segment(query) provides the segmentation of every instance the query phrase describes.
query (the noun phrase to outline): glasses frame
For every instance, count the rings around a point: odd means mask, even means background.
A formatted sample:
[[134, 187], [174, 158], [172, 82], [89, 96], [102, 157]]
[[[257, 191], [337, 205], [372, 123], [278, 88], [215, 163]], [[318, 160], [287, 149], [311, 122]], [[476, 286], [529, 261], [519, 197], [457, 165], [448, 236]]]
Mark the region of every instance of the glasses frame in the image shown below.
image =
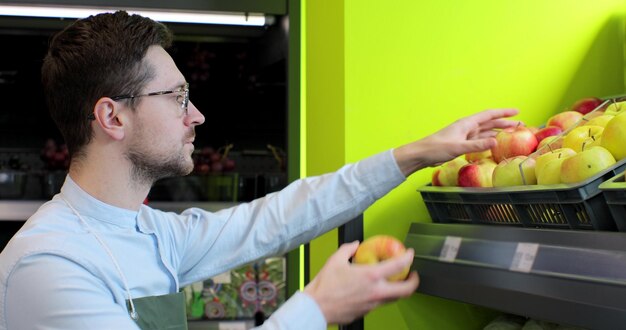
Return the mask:
[[[188, 115], [189, 95], [189, 83], [185, 83], [181, 89], [161, 91], [152, 92], [143, 94], [137, 94], [135, 95], [131, 94], [121, 95], [110, 97], [113, 101], [117, 101], [127, 99], [133, 99], [141, 97], [151, 96], [172, 94], [177, 93], [185, 93], [181, 95], [185, 96], [184, 97], [182, 102], [178, 101], [185, 116]], [[95, 116], [91, 113], [88, 118], [94, 121]]]

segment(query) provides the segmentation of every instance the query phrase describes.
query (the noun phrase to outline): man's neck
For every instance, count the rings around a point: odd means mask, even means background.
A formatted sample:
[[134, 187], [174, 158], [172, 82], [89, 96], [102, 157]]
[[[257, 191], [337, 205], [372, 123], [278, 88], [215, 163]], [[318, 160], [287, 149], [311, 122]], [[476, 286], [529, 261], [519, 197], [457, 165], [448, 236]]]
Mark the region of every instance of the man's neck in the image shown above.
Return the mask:
[[95, 198], [107, 204], [126, 209], [133, 210], [138, 210], [148, 194], [151, 184], [133, 182], [127, 160], [121, 160], [112, 162], [110, 159], [106, 160], [90, 159], [78, 162], [73, 162], [70, 167], [69, 174], [73, 181], [82, 189]]

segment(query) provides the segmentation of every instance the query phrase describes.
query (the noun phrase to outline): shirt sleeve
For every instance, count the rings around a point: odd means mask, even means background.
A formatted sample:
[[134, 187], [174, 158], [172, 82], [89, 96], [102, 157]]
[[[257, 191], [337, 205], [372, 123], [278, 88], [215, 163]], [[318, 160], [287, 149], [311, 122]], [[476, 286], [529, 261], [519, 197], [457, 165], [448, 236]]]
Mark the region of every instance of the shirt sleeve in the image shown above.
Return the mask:
[[346, 165], [336, 172], [319, 176], [297, 180], [279, 192], [273, 193], [249, 203], [213, 213], [196, 208], [188, 209], [181, 214], [182, 221], [168, 221], [181, 228], [174, 228], [170, 240], [176, 247], [172, 250], [177, 251], [172, 261], [178, 271], [181, 286], [205, 279], [258, 259], [282, 254], [356, 217], [374, 202], [404, 181], [405, 177], [399, 169], [391, 150], [352, 164]]
[[301, 292], [297, 292], [268, 318], [262, 325], [254, 329], [263, 330], [281, 330], [285, 329], [312, 330], [323, 330], [327, 328], [327, 323], [319, 307], [311, 297]]
[[[25, 257], [14, 270], [8, 280], [6, 292], [6, 301], [12, 302], [6, 306], [6, 321], [7, 329], [67, 329], [125, 329], [134, 330], [139, 329], [126, 310], [115, 302], [112, 294], [101, 281], [84, 268], [68, 259], [48, 254]], [[40, 271], [43, 269], [50, 270], [45, 272]]]

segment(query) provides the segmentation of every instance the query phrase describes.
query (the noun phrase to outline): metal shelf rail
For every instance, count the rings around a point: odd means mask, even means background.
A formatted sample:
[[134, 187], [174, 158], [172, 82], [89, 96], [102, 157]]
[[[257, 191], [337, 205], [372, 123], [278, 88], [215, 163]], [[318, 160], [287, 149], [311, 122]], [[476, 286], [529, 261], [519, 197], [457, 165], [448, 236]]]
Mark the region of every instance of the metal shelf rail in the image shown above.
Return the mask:
[[405, 240], [406, 245], [416, 250], [413, 268], [419, 272], [421, 280], [418, 292], [483, 306], [507, 312], [543, 320], [594, 329], [615, 329], [623, 327], [626, 322], [626, 242], [626, 234], [615, 232], [565, 230], [548, 230], [480, 225], [413, 223]]

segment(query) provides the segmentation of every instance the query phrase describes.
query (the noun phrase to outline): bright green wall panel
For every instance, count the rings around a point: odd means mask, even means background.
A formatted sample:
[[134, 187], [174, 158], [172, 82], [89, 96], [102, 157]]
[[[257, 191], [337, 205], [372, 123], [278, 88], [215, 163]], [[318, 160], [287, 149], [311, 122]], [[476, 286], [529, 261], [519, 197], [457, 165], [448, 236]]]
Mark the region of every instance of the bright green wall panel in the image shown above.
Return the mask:
[[[461, 117], [487, 108], [512, 107], [520, 109], [521, 113], [517, 118], [529, 125], [542, 125], [550, 115], [562, 110], [578, 98], [589, 96], [606, 96], [624, 93], [624, 0], [590, 0], [580, 1], [550, 0], [505, 1], [499, 0], [448, 1], [424, 1], [400, 0], [391, 2], [344, 0], [345, 78], [345, 162], [352, 162], [372, 154], [425, 136]], [[416, 295], [410, 299], [376, 310], [366, 318], [366, 329], [435, 329], [479, 329], [493, 315], [475, 307], [421, 295]], [[386, 232], [403, 239], [412, 221], [431, 221], [416, 189], [429, 181], [432, 169], [425, 169], [412, 176], [402, 185], [365, 212], [365, 236]], [[316, 48], [310, 55], [325, 50]]]

